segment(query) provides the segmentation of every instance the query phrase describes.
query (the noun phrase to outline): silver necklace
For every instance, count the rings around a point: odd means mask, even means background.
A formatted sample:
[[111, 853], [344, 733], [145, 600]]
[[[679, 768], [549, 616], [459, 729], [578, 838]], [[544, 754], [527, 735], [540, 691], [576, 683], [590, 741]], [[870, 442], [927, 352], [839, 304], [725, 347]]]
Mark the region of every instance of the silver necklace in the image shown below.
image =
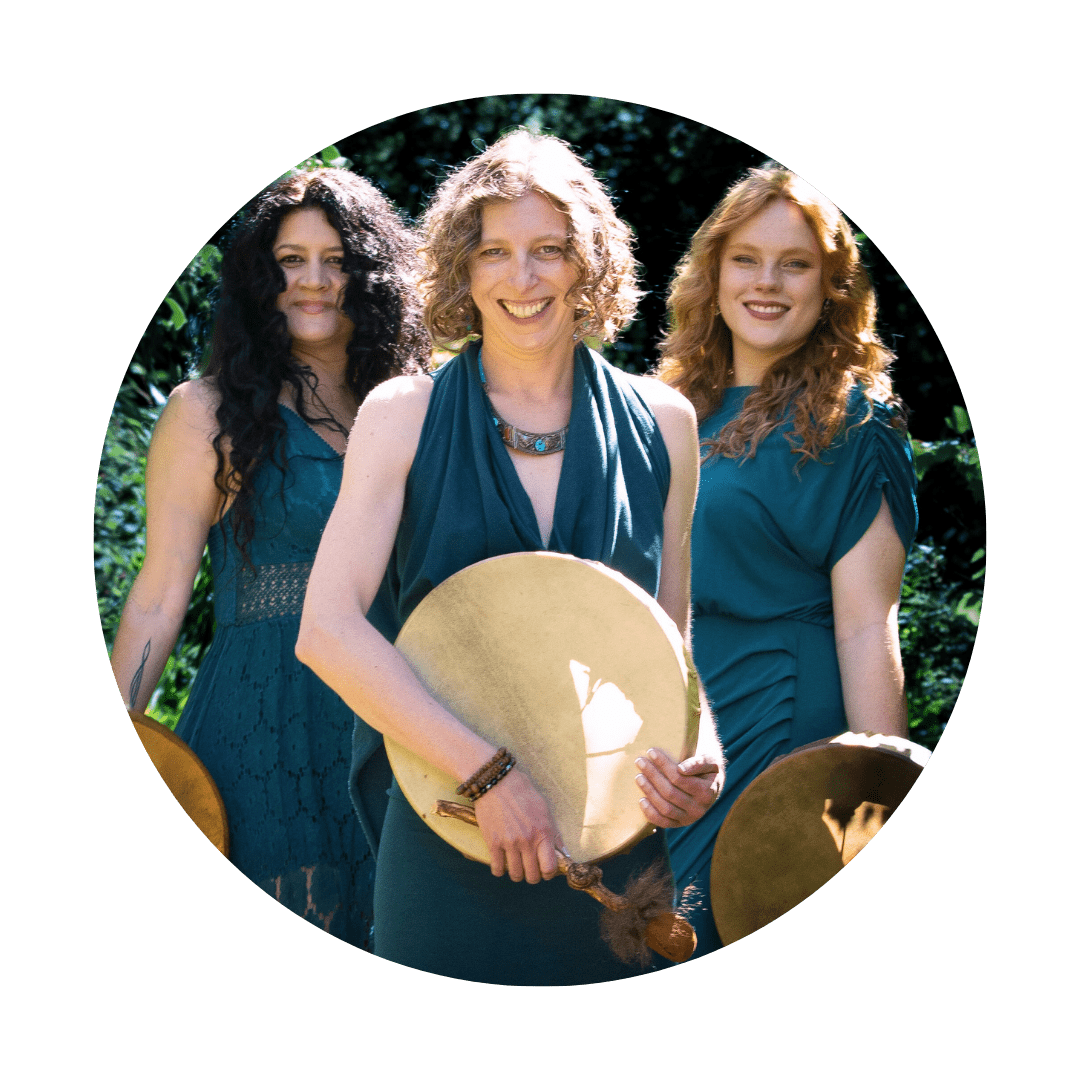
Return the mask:
[[569, 424], [556, 431], [544, 433], [527, 432], [507, 422], [500, 417], [492, 402], [481, 359], [478, 355], [478, 362], [481, 385], [498, 434], [506, 446], [524, 453], [539, 456], [543, 456], [564, 450]]

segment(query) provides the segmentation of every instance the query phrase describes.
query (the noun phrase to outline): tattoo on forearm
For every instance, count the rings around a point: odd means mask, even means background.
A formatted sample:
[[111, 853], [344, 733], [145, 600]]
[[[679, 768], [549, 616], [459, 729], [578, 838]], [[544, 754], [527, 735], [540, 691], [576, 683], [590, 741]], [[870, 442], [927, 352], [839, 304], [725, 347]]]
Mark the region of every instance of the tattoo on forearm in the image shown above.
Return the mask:
[[143, 651], [141, 661], [132, 678], [129, 689], [129, 708], [135, 710], [135, 703], [140, 689], [145, 667], [150, 654], [152, 639], [148, 639]]

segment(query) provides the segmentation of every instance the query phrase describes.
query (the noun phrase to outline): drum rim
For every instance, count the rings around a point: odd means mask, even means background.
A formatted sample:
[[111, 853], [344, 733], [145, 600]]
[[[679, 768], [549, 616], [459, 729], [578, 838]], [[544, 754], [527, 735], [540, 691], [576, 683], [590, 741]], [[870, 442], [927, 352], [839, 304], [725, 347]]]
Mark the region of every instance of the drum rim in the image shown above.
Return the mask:
[[[916, 770], [911, 787], [917, 782], [931, 755], [924, 747], [900, 736], [880, 736], [874, 733], [844, 731], [838, 735], [812, 741], [773, 759], [740, 793], [729, 809], [713, 843], [710, 864], [709, 898], [713, 921], [718, 933], [722, 933], [719, 921], [713, 879], [722, 841], [738, 824], [736, 809], [756, 795], [766, 777], [795, 757], [802, 757], [809, 753], [817, 755], [828, 751], [831, 747], [867, 750], [885, 753], [896, 759], [910, 763]], [[879, 738], [885, 738], [904, 744], [905, 750], [886, 743], [870, 741]], [[751, 935], [745, 934], [730, 943]], [[734, 818], [736, 825], [729, 826]]]
[[[151, 733], [152, 738], [162, 738], [164, 742], [180, 749], [204, 779], [219, 813], [222, 826], [222, 842], [220, 846], [203, 830], [197, 821], [188, 814], [189, 818], [206, 838], [227, 858], [230, 846], [230, 838], [227, 814], [223, 798], [213, 777], [201, 759], [190, 746], [164, 723], [136, 710], [128, 710], [128, 714], [136, 728], [141, 728]], [[187, 810], [173, 792], [165, 778], [160, 773], [140, 737], [140, 745], [172, 797], [187, 814]]]

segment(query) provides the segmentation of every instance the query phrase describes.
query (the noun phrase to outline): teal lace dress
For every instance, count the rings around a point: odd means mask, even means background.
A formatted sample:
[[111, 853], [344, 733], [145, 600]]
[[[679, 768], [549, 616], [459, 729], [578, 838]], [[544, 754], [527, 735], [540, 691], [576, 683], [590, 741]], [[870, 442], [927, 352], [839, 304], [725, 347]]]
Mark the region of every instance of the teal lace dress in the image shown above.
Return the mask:
[[[199, 671], [176, 731], [201, 758], [221, 791], [228, 819], [231, 861], [248, 877], [298, 915], [357, 947], [371, 949], [374, 856], [348, 796], [349, 745], [354, 716], [341, 700], [293, 655], [308, 575], [324, 527], [336, 499], [342, 475], [342, 457], [294, 412], [281, 406], [286, 428], [283, 445], [285, 472], [266, 462], [257, 472], [256, 532], [249, 551], [255, 569], [244, 568], [230, 529], [215, 524], [208, 538], [214, 578], [215, 636]], [[376, 756], [371, 775], [378, 775], [380, 762]], [[389, 775], [382, 778], [383, 805]]]
[[[808, 743], [847, 730], [834, 637], [830, 571], [864, 534], [885, 500], [902, 543], [909, 549], [917, 527], [914, 462], [906, 436], [891, 426], [892, 414], [876, 403], [867, 422], [857, 423], [870, 407], [860, 390], [850, 398], [848, 429], [820, 459], [794, 468], [797, 459], [785, 437], [792, 425], [783, 424], [762, 440], [753, 458], [741, 461], [714, 455], [703, 465], [692, 533], [693, 653], [726, 755], [727, 771], [722, 797], [699, 822], [667, 832], [671, 861], [680, 889], [696, 881], [704, 903], [694, 914], [700, 955], [720, 946], [708, 899], [711, 854], [719, 828], [738, 795], [775, 758]], [[720, 408], [700, 426], [701, 441], [715, 437], [741, 410], [753, 387], [732, 387], [726, 391]]]
[[[642, 972], [615, 959], [600, 939], [598, 902], [572, 890], [561, 877], [535, 885], [494, 877], [487, 865], [470, 861], [438, 837], [413, 811], [394, 783], [379, 845], [375, 897], [375, 954], [405, 965], [460, 979], [519, 985], [559, 985], [604, 981]], [[391, 642], [411, 611], [429, 591], [456, 571], [489, 557], [544, 548], [532, 506], [495, 428], [479, 379], [476, 345], [435, 372], [430, 402], [406, 488], [402, 520], [382, 587], [368, 617]], [[581, 345], [576, 351], [572, 410], [548, 549], [598, 561], [618, 569], [655, 597], [659, 581], [664, 506], [670, 478], [669, 458], [654, 417], [626, 376]], [[620, 892], [630, 875], [667, 856], [660, 830], [630, 851], [603, 863], [605, 885]], [[368, 788], [366, 758], [378, 741], [370, 729], [358, 721], [354, 760], [354, 799]]]

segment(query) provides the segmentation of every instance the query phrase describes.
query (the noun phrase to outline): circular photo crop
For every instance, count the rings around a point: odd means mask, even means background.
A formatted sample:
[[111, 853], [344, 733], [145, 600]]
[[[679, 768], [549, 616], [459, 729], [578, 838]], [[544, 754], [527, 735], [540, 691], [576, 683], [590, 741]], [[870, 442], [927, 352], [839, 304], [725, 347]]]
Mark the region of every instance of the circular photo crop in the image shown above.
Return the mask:
[[293, 912], [353, 947], [419, 970], [490, 984], [569, 985], [634, 977], [710, 954], [785, 914], [850, 862], [898, 810], [949, 721], [970, 658], [981, 610], [986, 534], [978, 449], [954, 372], [916, 299], [869, 236], [784, 163], [717, 130], [640, 104], [565, 95], [514, 95], [448, 102], [349, 135], [285, 171], [210, 235], [150, 319], [118, 393], [102, 452], [95, 513], [95, 568], [101, 620], [118, 689], [155, 767], [196, 824], [242, 874]]

